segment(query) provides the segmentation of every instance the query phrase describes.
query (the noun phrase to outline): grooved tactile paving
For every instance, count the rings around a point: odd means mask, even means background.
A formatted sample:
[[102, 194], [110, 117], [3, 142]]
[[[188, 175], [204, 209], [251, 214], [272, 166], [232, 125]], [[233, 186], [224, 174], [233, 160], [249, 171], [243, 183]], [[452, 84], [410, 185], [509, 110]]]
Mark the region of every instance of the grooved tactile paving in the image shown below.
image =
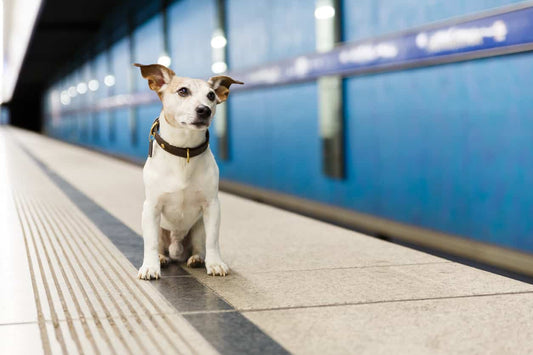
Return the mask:
[[216, 352], [166, 300], [150, 283], [136, 280], [136, 271], [132, 265], [100, 231], [30, 160], [27, 155], [13, 145], [8, 146], [8, 167], [14, 201], [21, 225], [30, 273], [43, 349], [45, 354], [205, 354]]

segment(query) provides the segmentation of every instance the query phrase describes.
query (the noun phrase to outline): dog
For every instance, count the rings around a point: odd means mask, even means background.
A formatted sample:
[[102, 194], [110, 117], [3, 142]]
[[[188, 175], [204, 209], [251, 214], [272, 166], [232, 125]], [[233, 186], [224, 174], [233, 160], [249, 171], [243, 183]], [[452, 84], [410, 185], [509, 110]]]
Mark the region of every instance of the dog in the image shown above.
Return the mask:
[[145, 189], [145, 198], [142, 214], [142, 228], [144, 243], [144, 258], [137, 277], [144, 280], [157, 279], [161, 276], [160, 268], [171, 261], [186, 262], [188, 267], [200, 267], [205, 265], [207, 275], [226, 276], [229, 272], [229, 267], [222, 261], [219, 245], [220, 206], [218, 196], [219, 170], [213, 155], [208, 146], [208, 128], [214, 116], [217, 105], [228, 99], [230, 85], [243, 83], [226, 76], [214, 76], [207, 81], [177, 76], [171, 69], [159, 64], [143, 65], [135, 63], [140, 69], [142, 77], [148, 80], [149, 87], [158, 94], [163, 107], [150, 132], [150, 152], [143, 169], [143, 177]]

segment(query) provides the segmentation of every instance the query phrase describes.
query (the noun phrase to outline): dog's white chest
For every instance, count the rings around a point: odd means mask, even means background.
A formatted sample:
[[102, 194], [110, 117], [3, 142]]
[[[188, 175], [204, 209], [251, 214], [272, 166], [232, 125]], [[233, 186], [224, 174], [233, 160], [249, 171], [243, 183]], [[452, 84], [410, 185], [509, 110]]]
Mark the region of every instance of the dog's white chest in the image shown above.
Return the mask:
[[201, 191], [191, 191], [188, 189], [166, 193], [160, 196], [159, 200], [162, 207], [161, 214], [161, 226], [166, 229], [173, 230], [189, 230], [201, 215], [203, 206], [205, 205], [207, 200]]
[[165, 151], [160, 150], [155, 153], [154, 157], [148, 160], [144, 170], [144, 176], [147, 198], [153, 201], [161, 208], [161, 227], [170, 230], [189, 230], [201, 216], [203, 209], [216, 195], [218, 188], [218, 169], [210, 151], [186, 164], [186, 159], [167, 156]]

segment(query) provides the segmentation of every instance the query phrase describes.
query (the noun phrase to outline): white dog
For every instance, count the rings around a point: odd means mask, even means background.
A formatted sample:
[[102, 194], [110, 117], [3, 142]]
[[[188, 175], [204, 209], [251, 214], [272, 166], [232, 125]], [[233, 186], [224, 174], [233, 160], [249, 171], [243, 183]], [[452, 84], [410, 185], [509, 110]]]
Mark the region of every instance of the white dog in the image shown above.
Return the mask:
[[150, 133], [150, 153], [143, 170], [146, 199], [143, 206], [142, 225], [144, 244], [144, 261], [137, 275], [141, 279], [159, 278], [161, 264], [165, 265], [172, 260], [182, 262], [186, 260], [189, 267], [197, 267], [205, 264], [207, 274], [225, 276], [230, 270], [221, 257], [219, 247], [220, 209], [218, 195], [219, 169], [208, 146], [209, 135], [207, 130], [215, 113], [216, 105], [225, 101], [228, 97], [230, 84], [244, 84], [226, 76], [212, 77], [207, 81], [176, 76], [171, 69], [158, 64], [148, 65], [133, 64], [140, 67], [142, 76], [148, 80], [149, 87], [158, 94], [163, 106], [159, 118], [155, 121]]

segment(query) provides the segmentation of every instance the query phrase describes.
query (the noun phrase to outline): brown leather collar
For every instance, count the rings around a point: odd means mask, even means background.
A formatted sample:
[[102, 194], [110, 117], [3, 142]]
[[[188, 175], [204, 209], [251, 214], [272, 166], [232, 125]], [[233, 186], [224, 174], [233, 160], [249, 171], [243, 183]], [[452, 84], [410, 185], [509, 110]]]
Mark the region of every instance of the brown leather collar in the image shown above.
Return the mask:
[[201, 154], [208, 148], [209, 144], [209, 132], [210, 131], [206, 130], [206, 138], [205, 142], [198, 146], [193, 148], [185, 148], [174, 146], [169, 143], [162, 138], [159, 134], [159, 117], [155, 119], [150, 130], [149, 141], [149, 149], [148, 156], [152, 158], [153, 148], [153, 142], [155, 138], [155, 141], [162, 149], [171, 154], [177, 156], [187, 159], [187, 164], [191, 158], [197, 156]]

